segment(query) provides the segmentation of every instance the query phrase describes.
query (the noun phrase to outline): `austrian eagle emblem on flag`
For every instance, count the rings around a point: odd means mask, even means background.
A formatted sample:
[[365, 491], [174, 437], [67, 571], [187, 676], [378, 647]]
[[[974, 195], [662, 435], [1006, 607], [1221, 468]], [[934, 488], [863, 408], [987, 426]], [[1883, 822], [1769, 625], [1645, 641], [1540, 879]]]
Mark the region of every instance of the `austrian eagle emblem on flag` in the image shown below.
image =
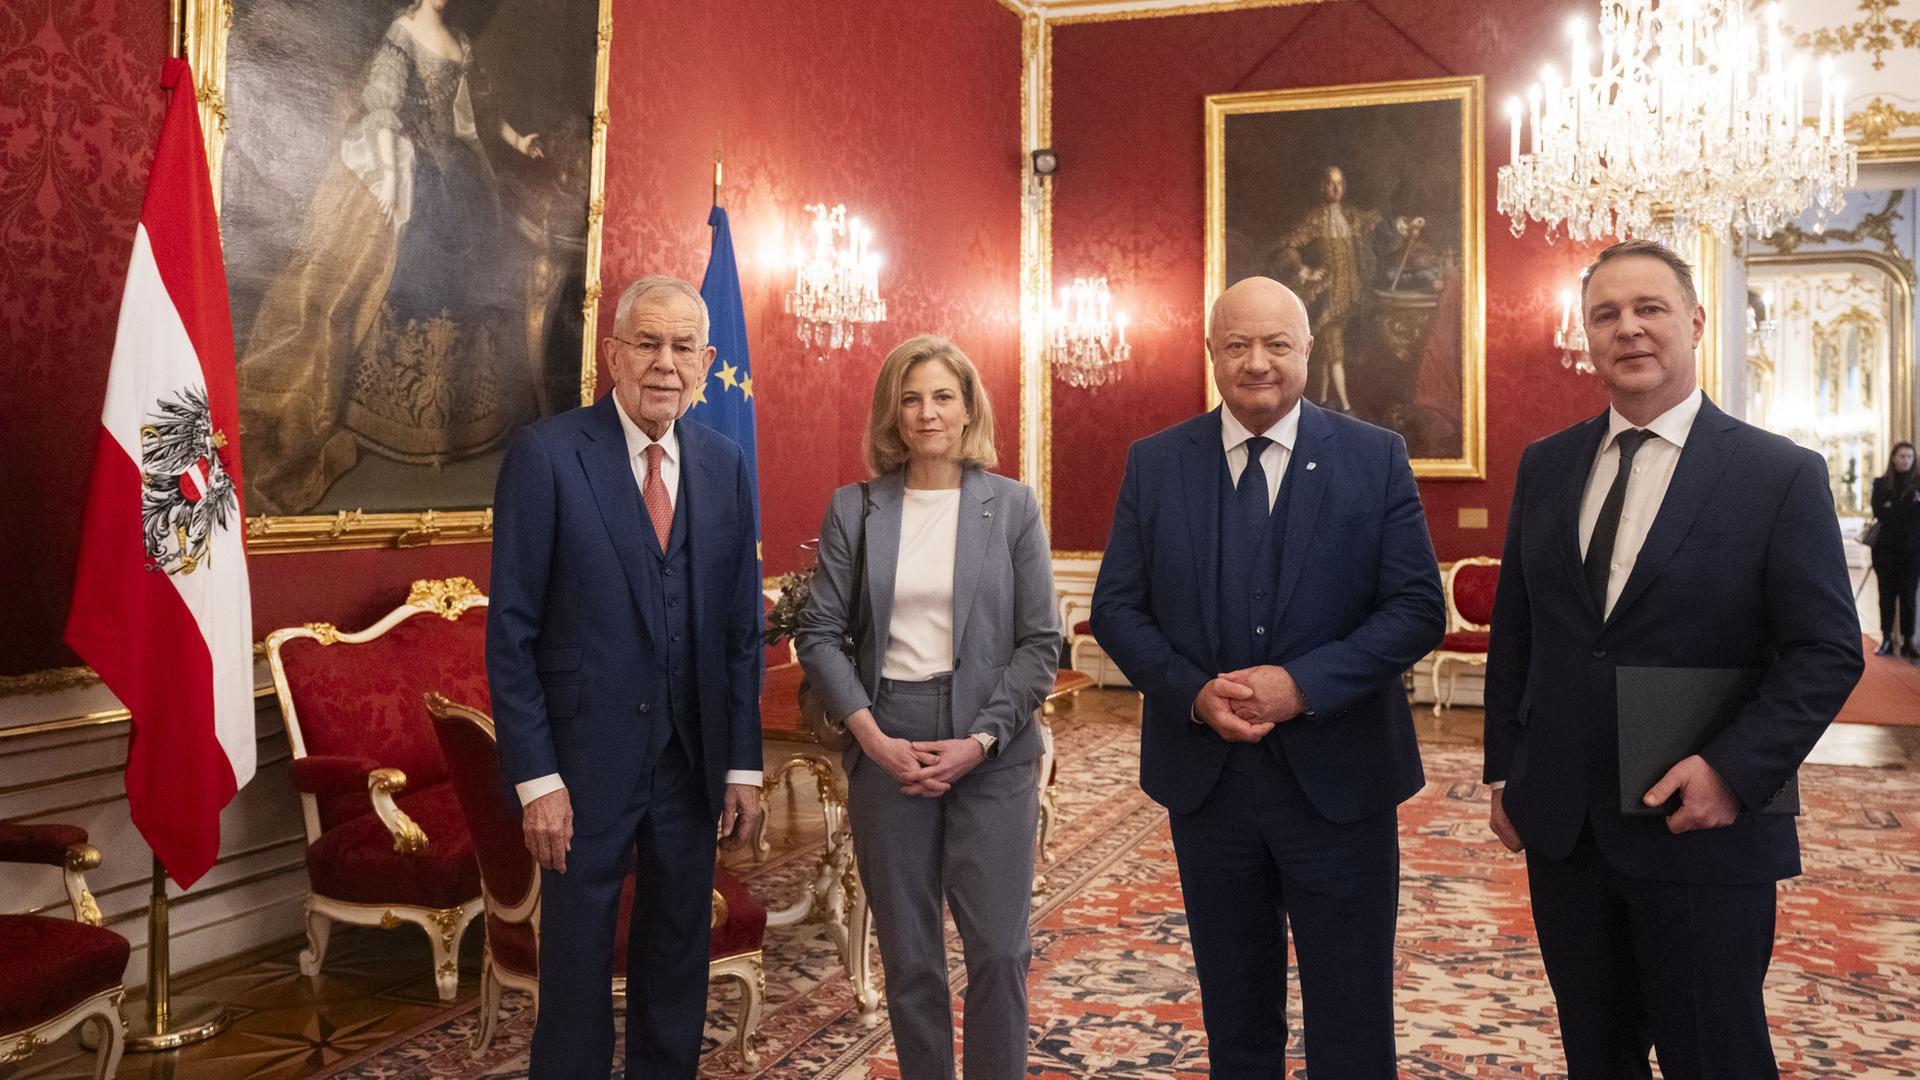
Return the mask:
[[142, 473], [141, 511], [148, 569], [173, 574], [191, 574], [206, 561], [215, 532], [227, 529], [237, 517], [238, 494], [222, 453], [228, 443], [224, 433], [214, 428], [205, 389], [192, 385], [160, 403], [140, 430]]

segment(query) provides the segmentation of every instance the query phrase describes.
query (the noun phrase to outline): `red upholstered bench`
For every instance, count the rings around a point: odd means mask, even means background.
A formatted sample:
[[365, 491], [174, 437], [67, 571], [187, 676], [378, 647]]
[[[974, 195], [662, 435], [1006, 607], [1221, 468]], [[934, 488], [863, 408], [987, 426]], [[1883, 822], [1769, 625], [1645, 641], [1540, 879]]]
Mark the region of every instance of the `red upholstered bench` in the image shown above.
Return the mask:
[[84, 881], [84, 871], [98, 866], [100, 853], [88, 844], [86, 831], [71, 826], [0, 821], [0, 862], [49, 865], [63, 869], [75, 921], [40, 915], [0, 915], [0, 958], [6, 959], [0, 980], [0, 1064], [20, 1061], [79, 1026], [88, 1025], [97, 1036], [96, 1079], [105, 1080], [116, 1072], [124, 1047], [125, 1028], [120, 1008], [123, 997], [122, 977], [131, 951], [126, 939], [100, 926], [100, 912]]
[[[519, 989], [538, 997], [539, 874], [525, 844], [520, 819], [506, 799], [492, 720], [483, 712], [429, 692], [425, 700], [478, 855], [486, 914], [486, 954], [482, 977], [481, 1024], [469, 1047], [479, 1057], [495, 1035], [503, 989]], [[759, 1060], [751, 1040], [758, 1023], [764, 994], [762, 949], [767, 923], [767, 909], [734, 876], [717, 867], [714, 874], [710, 944], [710, 978], [730, 978], [740, 983], [744, 1002], [734, 1043], [749, 1069]], [[628, 934], [635, 881], [630, 871], [623, 889], [614, 947], [613, 992], [624, 995]]]
[[365, 630], [349, 634], [323, 622], [278, 630], [267, 637], [270, 664], [293, 755], [291, 777], [300, 794], [308, 844], [307, 948], [299, 957], [303, 974], [318, 975], [333, 921], [390, 928], [408, 922], [425, 930], [431, 945], [437, 993], [448, 1001], [458, 992], [457, 954], [462, 934], [481, 909], [481, 882], [472, 842], [432, 725], [419, 705], [430, 688], [474, 700], [487, 699], [484, 644], [487, 599], [468, 578], [415, 581], [406, 602]]

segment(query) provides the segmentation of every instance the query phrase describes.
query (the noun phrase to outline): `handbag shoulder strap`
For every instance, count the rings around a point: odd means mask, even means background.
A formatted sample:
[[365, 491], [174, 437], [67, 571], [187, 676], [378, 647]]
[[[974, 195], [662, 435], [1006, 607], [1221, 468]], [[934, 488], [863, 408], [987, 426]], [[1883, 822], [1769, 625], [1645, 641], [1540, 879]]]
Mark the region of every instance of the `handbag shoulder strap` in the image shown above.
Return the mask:
[[852, 637], [856, 642], [863, 636], [870, 618], [870, 607], [866, 599], [865, 571], [867, 539], [867, 519], [870, 512], [870, 482], [861, 480], [861, 512], [854, 567], [855, 572], [853, 594], [855, 608], [852, 624]]

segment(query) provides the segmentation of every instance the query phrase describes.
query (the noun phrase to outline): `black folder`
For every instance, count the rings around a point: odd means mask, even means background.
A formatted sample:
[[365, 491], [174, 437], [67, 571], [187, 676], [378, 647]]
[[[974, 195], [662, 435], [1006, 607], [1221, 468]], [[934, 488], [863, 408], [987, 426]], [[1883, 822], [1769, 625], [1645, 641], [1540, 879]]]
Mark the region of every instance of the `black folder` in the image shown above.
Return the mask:
[[[1646, 807], [1642, 798], [1674, 764], [1706, 747], [1754, 698], [1764, 673], [1761, 669], [1640, 667], [1623, 666], [1616, 669], [1620, 812], [1635, 815], [1656, 815], [1669, 812], [1669, 807]], [[1799, 785], [1795, 776], [1761, 810], [1769, 814], [1799, 814]]]

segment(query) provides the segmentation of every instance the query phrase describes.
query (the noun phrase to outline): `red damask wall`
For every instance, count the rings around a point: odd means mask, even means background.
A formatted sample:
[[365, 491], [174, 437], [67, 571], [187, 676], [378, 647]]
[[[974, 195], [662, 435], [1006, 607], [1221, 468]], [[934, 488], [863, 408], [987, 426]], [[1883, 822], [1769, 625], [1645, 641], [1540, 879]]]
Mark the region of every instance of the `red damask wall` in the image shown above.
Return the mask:
[[[1575, 275], [1586, 251], [1562, 241], [1548, 247], [1537, 226], [1516, 241], [1494, 209], [1494, 170], [1508, 158], [1499, 102], [1524, 90], [1540, 64], [1563, 53], [1563, 25], [1578, 5], [1543, 6], [1530, 0], [1438, 5], [1427, 0], [1346, 0], [1215, 14], [1063, 25], [1053, 36], [1053, 140], [1062, 160], [1053, 203], [1053, 267], [1056, 283], [1101, 273], [1120, 283], [1117, 303], [1133, 313], [1134, 370], [1125, 381], [1092, 394], [1055, 383], [1052, 396], [1053, 544], [1062, 551], [1104, 548], [1126, 442], [1191, 416], [1205, 408], [1204, 311], [1205, 151], [1204, 100], [1209, 94], [1483, 74], [1487, 107], [1486, 183], [1487, 480], [1429, 480], [1420, 486], [1440, 558], [1499, 552], [1517, 459], [1527, 443], [1604, 407], [1604, 396], [1591, 379], [1562, 370], [1550, 345], [1559, 292]], [[1458, 509], [1486, 507], [1489, 529], [1458, 529]]]
[[[669, 272], [699, 283], [708, 257], [712, 158], [717, 145], [725, 155], [725, 193], [747, 305], [757, 413], [763, 548], [768, 575], [796, 568], [800, 543], [816, 536], [828, 494], [839, 484], [867, 478], [858, 449], [878, 365], [892, 346], [918, 332], [949, 334], [978, 365], [994, 404], [1001, 472], [1017, 472], [1020, 153], [1020, 21], [993, 0], [892, 3], [616, 0], [604, 270], [608, 298], [641, 273]], [[798, 342], [780, 301], [788, 276], [767, 257], [805, 234], [805, 203], [843, 202], [876, 230], [888, 316], [869, 344], [819, 361]], [[602, 331], [611, 326], [611, 302], [602, 304]]]
[[[727, 195], [748, 303], [759, 417], [764, 546], [769, 574], [793, 568], [833, 486], [865, 476], [857, 452], [873, 375], [887, 348], [917, 331], [950, 333], [979, 365], [1000, 409], [998, 446], [1007, 472], [1016, 466], [1018, 439], [1019, 20], [993, 0], [889, 3], [616, 0], [607, 171], [603, 330], [619, 287], [639, 273], [670, 271], [698, 282], [707, 261], [711, 158], [717, 143], [727, 155]], [[167, 5], [159, 0], [8, 0], [0, 6], [0, 355], [9, 367], [0, 387], [0, 499], [15, 527], [0, 556], [9, 617], [0, 624], [0, 676], [78, 662], [59, 641], [70, 588], [81, 506], [127, 257], [163, 102], [156, 81], [165, 49]], [[801, 231], [803, 203], [841, 200], [872, 223], [889, 262], [881, 277], [890, 317], [869, 345], [818, 363], [802, 350], [779, 306], [783, 279], [764, 257], [770, 241]], [[463, 573], [486, 585], [487, 545], [450, 545], [416, 549], [256, 556], [252, 561], [257, 631], [314, 618], [360, 626], [397, 602], [410, 579]]]

